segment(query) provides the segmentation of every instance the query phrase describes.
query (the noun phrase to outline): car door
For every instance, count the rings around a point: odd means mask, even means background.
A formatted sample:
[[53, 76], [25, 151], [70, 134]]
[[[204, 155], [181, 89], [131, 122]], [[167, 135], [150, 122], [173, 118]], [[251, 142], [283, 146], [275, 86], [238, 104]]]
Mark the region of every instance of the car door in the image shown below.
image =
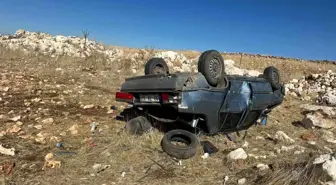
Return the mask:
[[223, 103], [220, 110], [219, 114], [220, 126], [220, 130], [224, 132], [226, 131], [230, 131], [235, 130], [238, 124], [242, 121], [248, 110], [249, 104], [250, 106], [252, 92], [251, 88], [248, 82], [241, 80], [231, 80], [230, 83], [230, 87]]

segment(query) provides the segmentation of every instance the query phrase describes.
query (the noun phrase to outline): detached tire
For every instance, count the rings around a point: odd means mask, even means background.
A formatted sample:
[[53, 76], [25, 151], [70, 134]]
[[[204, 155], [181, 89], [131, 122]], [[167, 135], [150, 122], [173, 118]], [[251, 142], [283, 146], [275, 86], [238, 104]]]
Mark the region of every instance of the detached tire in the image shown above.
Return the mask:
[[150, 131], [150, 130], [152, 127], [151, 123], [146, 118], [142, 116], [138, 116], [138, 117], [132, 119], [127, 122], [125, 127], [128, 132], [132, 135], [140, 135], [145, 133], [146, 132]]
[[224, 60], [222, 56], [218, 51], [214, 50], [208, 50], [204, 52], [203, 52], [199, 58], [198, 65], [198, 71], [203, 74], [207, 81], [211, 86], [217, 86], [222, 79], [224, 78], [225, 72]]
[[163, 60], [165, 59], [159, 58], [152, 58], [146, 63], [145, 68], [145, 75], [154, 74], [167, 74], [169, 73], [169, 69], [167, 63]]
[[277, 68], [273, 66], [270, 66], [266, 68], [265, 69], [263, 74], [265, 78], [269, 81], [271, 85], [274, 90], [277, 90], [281, 88], [281, 83], [280, 74]]
[[[196, 136], [190, 132], [184, 130], [176, 129], [177, 130], [172, 130], [166, 133], [162, 139], [161, 142], [161, 146], [164, 152], [165, 152], [169, 155], [178, 159], [187, 159], [193, 157], [196, 153], [197, 152], [198, 140]], [[171, 142], [173, 142], [176, 141], [182, 142], [186, 144], [186, 146], [181, 146], [175, 145]]]

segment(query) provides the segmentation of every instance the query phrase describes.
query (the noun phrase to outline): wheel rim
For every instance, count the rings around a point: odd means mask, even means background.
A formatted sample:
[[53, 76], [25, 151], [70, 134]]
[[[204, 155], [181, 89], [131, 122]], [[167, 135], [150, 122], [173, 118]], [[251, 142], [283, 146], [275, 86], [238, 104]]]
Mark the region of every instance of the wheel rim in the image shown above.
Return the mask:
[[156, 74], [163, 74], [165, 71], [163, 66], [161, 65], [156, 65], [153, 70], [153, 73]]
[[211, 75], [216, 78], [219, 77], [222, 69], [222, 67], [218, 59], [216, 58], [214, 58], [210, 61], [209, 66], [209, 70]]

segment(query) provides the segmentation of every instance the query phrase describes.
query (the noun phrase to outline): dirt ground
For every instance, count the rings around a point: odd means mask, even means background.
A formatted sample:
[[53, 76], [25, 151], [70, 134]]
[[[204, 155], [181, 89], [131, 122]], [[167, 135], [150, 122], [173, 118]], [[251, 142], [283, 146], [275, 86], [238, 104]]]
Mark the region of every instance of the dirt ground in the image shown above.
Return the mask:
[[[330, 148], [334, 147], [317, 138], [317, 145], [310, 145], [299, 136], [308, 131], [291, 124], [302, 119], [301, 111], [298, 105], [305, 103], [297, 98], [286, 97], [285, 102], [270, 114], [270, 118], [267, 126], [254, 126], [249, 129], [245, 142], [239, 136], [237, 144], [228, 141], [222, 134], [211, 137], [202, 136], [199, 140], [210, 140], [220, 151], [205, 159], [201, 158], [203, 152], [200, 146], [196, 157], [180, 162], [170, 157], [163, 152], [160, 146], [160, 142], [163, 134], [156, 130], [141, 136], [131, 136], [125, 132], [124, 127], [125, 123], [115, 119], [116, 114], [122, 110], [125, 105], [118, 103], [114, 101], [114, 92], [118, 90], [125, 77], [131, 76], [128, 70], [122, 68], [123, 64], [111, 64], [95, 59], [78, 59], [66, 57], [52, 58], [41, 56], [25, 55], [0, 48], [1, 99], [0, 104], [0, 132], [7, 132], [0, 139], [0, 144], [7, 148], [15, 148], [15, 156], [0, 155], [0, 165], [9, 162], [14, 162], [14, 166], [9, 174], [2, 172], [0, 178], [0, 184], [8, 185], [39, 184], [95, 184], [99, 185], [120, 184], [223, 184], [237, 184], [237, 179], [246, 178], [248, 185], [259, 184], [284, 184], [282, 180], [274, 180], [276, 172], [287, 173], [311, 158], [326, 151], [325, 146]], [[248, 68], [262, 70], [266, 65], [273, 64], [280, 68], [285, 80], [307, 73], [332, 69], [336, 70], [336, 65], [267, 60], [246, 58], [239, 65]], [[283, 131], [295, 140], [295, 144], [306, 148], [304, 153], [293, 155], [293, 151], [277, 153], [276, 149], [286, 144], [268, 139], [268, 135], [273, 136], [277, 130]], [[251, 157], [244, 161], [228, 161], [225, 156], [229, 152], [242, 145], [248, 141], [248, 147], [244, 150], [249, 154], [255, 154], [259, 159]], [[53, 152], [56, 161], [61, 161], [61, 167], [43, 169], [46, 154]], [[266, 171], [259, 171], [255, 166], [260, 163], [272, 165], [273, 169]], [[92, 168], [96, 164], [107, 165], [105, 170], [98, 172]], [[94, 134], [89, 130], [92, 122], [99, 123], [97, 130]], [[321, 134], [319, 130], [312, 131], [318, 138]], [[63, 143], [63, 148], [56, 147], [56, 142]], [[60, 151], [67, 151], [75, 153], [60, 153]], [[230, 56], [235, 60], [240, 56]], [[118, 108], [111, 111], [111, 106]], [[20, 128], [15, 130], [7, 130], [12, 128]], [[227, 175], [228, 181], [223, 183]], [[122, 69], [118, 74], [117, 69]]]

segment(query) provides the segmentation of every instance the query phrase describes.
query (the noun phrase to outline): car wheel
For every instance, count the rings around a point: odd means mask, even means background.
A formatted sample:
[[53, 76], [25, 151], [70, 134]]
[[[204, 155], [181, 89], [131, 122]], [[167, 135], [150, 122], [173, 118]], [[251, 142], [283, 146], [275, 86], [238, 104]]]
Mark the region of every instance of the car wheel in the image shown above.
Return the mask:
[[281, 83], [280, 74], [277, 68], [273, 66], [268, 66], [270, 67], [265, 68], [264, 73], [263, 73], [265, 78], [269, 81], [273, 89], [277, 90], [281, 88]]
[[207, 81], [211, 86], [217, 86], [222, 79], [223, 79], [225, 74], [225, 70], [224, 61], [222, 56], [218, 51], [214, 50], [208, 50], [204, 52], [203, 52], [199, 58], [198, 65], [198, 71], [203, 74]]
[[169, 73], [169, 69], [167, 63], [163, 60], [165, 59], [159, 58], [152, 58], [146, 63], [145, 68], [145, 75], [152, 74], [167, 74]]
[[161, 142], [161, 146], [164, 152], [165, 152], [169, 155], [178, 159], [187, 159], [193, 157], [196, 153], [197, 152], [198, 140], [196, 136], [192, 133], [185, 130], [175, 129], [177, 130], [172, 130], [166, 133], [162, 139]]
[[145, 133], [146, 132], [150, 131], [152, 127], [151, 123], [148, 120], [148, 119], [142, 116], [138, 116], [138, 117], [132, 119], [127, 122], [125, 128], [130, 134], [135, 135], [140, 135]]

